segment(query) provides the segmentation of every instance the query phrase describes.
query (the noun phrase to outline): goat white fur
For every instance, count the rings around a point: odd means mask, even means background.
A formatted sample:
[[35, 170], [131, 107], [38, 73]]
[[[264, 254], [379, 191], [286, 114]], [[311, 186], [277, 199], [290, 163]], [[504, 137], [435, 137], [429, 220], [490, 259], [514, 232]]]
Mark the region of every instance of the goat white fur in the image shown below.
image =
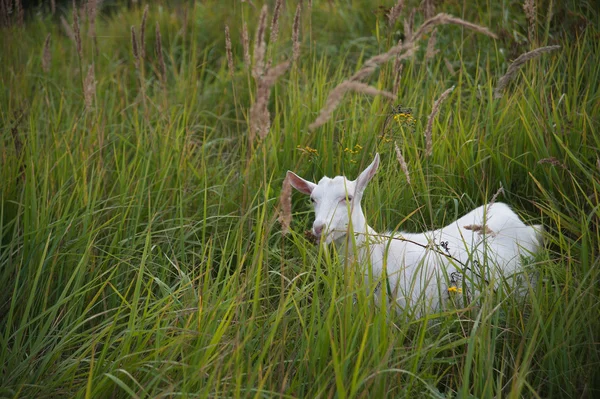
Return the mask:
[[[542, 243], [542, 226], [526, 226], [507, 204], [499, 203], [479, 207], [443, 228], [422, 233], [393, 233], [377, 234], [367, 223], [360, 204], [365, 188], [377, 171], [380, 159], [377, 153], [374, 160], [353, 182], [341, 175], [333, 178], [324, 177], [316, 184], [306, 180], [288, 170], [287, 175], [291, 185], [299, 191], [310, 196], [313, 203], [315, 215], [312, 233], [326, 244], [333, 242], [338, 246], [339, 253], [344, 255], [349, 262], [356, 260], [361, 265], [372, 268], [364, 273], [368, 284], [368, 276], [379, 282], [387, 274], [386, 285], [391, 289], [390, 293], [400, 307], [424, 305], [426, 311], [438, 310], [448, 297], [448, 288], [466, 285], [474, 292], [473, 283], [486, 281], [498, 286], [500, 277], [507, 277], [520, 270], [522, 256], [530, 256], [538, 251]], [[456, 281], [456, 276], [467, 284]]]

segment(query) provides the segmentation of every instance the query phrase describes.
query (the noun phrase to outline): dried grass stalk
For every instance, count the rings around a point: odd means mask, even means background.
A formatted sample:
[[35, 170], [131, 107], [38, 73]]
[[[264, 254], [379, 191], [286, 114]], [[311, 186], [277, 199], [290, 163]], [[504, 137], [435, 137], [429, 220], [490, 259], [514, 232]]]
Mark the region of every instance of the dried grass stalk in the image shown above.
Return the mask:
[[394, 94], [386, 91], [379, 90], [376, 88], [360, 82], [350, 80], [346, 80], [337, 86], [330, 92], [325, 105], [321, 110], [319, 115], [313, 123], [309, 125], [309, 129], [313, 130], [325, 124], [330, 118], [333, 112], [342, 100], [346, 92], [353, 91], [362, 93], [374, 96], [378, 95], [382, 95], [390, 99], [395, 99]]
[[264, 74], [256, 78], [257, 86], [257, 92], [255, 101], [250, 108], [249, 115], [250, 123], [249, 138], [252, 143], [257, 135], [262, 139], [266, 137], [270, 128], [270, 114], [268, 110], [268, 104], [272, 87], [280, 76], [287, 71], [290, 65], [290, 61], [286, 61], [276, 66], [268, 69]]
[[292, 58], [295, 63], [299, 57], [300, 53], [300, 23], [301, 9], [302, 3], [299, 1], [294, 18], [292, 32], [293, 52], [293, 56]]
[[421, 7], [424, 14], [424, 17], [427, 19], [431, 18], [434, 15], [435, 11], [435, 7], [432, 0], [423, 0]]
[[413, 29], [414, 23], [415, 9], [412, 9], [408, 17], [404, 19], [404, 38], [406, 42], [412, 41], [413, 39]]
[[536, 19], [536, 9], [535, 0], [525, 0], [523, 6], [524, 11], [528, 22], [528, 39], [531, 44], [534, 40], [535, 29]]
[[494, 98], [502, 98], [502, 93], [505, 88], [521, 66], [528, 61], [544, 53], [550, 52], [556, 50], [561, 47], [557, 45], [549, 46], [541, 47], [521, 55], [510, 65], [505, 74], [499, 80], [497, 86], [494, 90]]
[[447, 69], [451, 75], [455, 75], [456, 72], [455, 71], [452, 65], [449, 60], [445, 57], [444, 58], [444, 62]]
[[166, 88], [166, 67], [163, 55], [162, 44], [162, 39], [160, 31], [160, 26], [157, 20], [156, 25], [156, 30], [155, 49], [156, 53], [159, 63], [160, 79], [163, 85], [163, 88]]
[[292, 203], [292, 188], [291, 184], [287, 175], [286, 176], [282, 185], [282, 190], [280, 195], [279, 206], [279, 221], [281, 225], [283, 235], [288, 234], [291, 223], [292, 217], [291, 209]]
[[244, 56], [244, 61], [246, 68], [250, 68], [251, 64], [251, 59], [249, 49], [249, 39], [248, 30], [246, 22], [243, 22], [242, 33], [242, 41]]
[[64, 17], [65, 16], [61, 16], [60, 18], [62, 26], [63, 26], [64, 32], [73, 42], [74, 43], [76, 43], [75, 35], [71, 26], [68, 22]]
[[134, 26], [131, 26], [131, 33], [132, 51], [134, 59], [134, 63], [137, 70], [139, 67], [139, 54], [137, 37]]
[[403, 156], [401, 151], [398, 146], [396, 142], [394, 142], [395, 150], [397, 159], [409, 185], [411, 184], [411, 181], [409, 173], [407, 164]]
[[24, 10], [22, 5], [21, 0], [15, 0], [15, 11], [16, 13], [19, 26], [23, 26], [24, 24]]
[[94, 70], [94, 66], [90, 64], [84, 83], [84, 95], [85, 105], [87, 110], [91, 110], [93, 105], [93, 101], [96, 93], [96, 83]]
[[496, 201], [500, 194], [504, 195], [504, 189], [501, 184], [499, 188], [496, 192], [492, 197], [492, 198], [489, 202], [486, 208], [485, 213], [487, 215], [491, 207]]
[[461, 19], [445, 13], [440, 13], [424, 22], [415, 33], [413, 40], [418, 40], [421, 36], [425, 34], [438, 25], [451, 24], [462, 26], [493, 38], [497, 40], [497, 35], [492, 32], [486, 27], [475, 24]]
[[42, 68], [45, 73], [48, 73], [50, 69], [51, 59], [50, 43], [51, 39], [51, 34], [49, 33], [46, 37], [43, 50], [42, 61]]
[[142, 60], [145, 59], [146, 54], [145, 53], [145, 30], [148, 12], [149, 10], [149, 5], [146, 5], [144, 9], [143, 16], [140, 28], [140, 57]]
[[390, 9], [387, 16], [388, 16], [388, 25], [393, 26], [397, 20], [401, 13], [404, 7], [404, 0], [398, 0], [396, 4], [391, 8]]
[[442, 103], [449, 95], [453, 91], [454, 87], [453, 85], [452, 87], [443, 92], [441, 96], [436, 100], [434, 104], [431, 112], [428, 118], [425, 134], [426, 142], [426, 156], [429, 157], [432, 155], [432, 149], [433, 145], [432, 136], [432, 131], [433, 121], [439, 110]]
[[560, 162], [557, 158], [553, 157], [547, 157], [549, 158], [544, 158], [539, 160], [537, 163], [540, 164], [550, 164], [554, 166], [558, 166], [564, 169], [567, 169], [567, 167], [564, 163]]
[[258, 27], [256, 33], [254, 47], [254, 63], [252, 71], [252, 75], [257, 78], [263, 74], [265, 69], [264, 59], [266, 51], [266, 44], [264, 39], [266, 26], [266, 20], [268, 9], [266, 3], [261, 10]]
[[51, 13], [54, 15], [56, 12], [56, 2], [55, 0], [51, 0]]
[[75, 2], [75, 0], [73, 0], [72, 4], [73, 6], [73, 30], [74, 36], [77, 52], [80, 58], [84, 57], [83, 56], [82, 51], [82, 45], [81, 34], [80, 30], [79, 17], [77, 12], [77, 8]]
[[496, 237], [496, 233], [487, 226], [485, 225], [467, 225], [463, 227], [467, 230], [470, 230], [474, 232], [476, 232], [480, 235], [488, 235], [492, 237]]
[[96, 31], [97, 4], [97, 0], [88, 0], [86, 9], [87, 8], [89, 27], [88, 34], [92, 39], [96, 55], [98, 55], [98, 47]]
[[393, 92], [392, 90], [393, 95], [397, 97], [401, 80], [403, 69], [403, 65], [399, 57], [397, 57], [394, 65], [394, 69], [395, 73], [394, 77]]
[[275, 6], [273, 13], [270, 30], [269, 45], [273, 45], [277, 41], [279, 32], [279, 19], [283, 3], [283, 0], [277, 0]]
[[225, 25], [225, 36], [226, 54], [229, 70], [230, 72], [230, 76], [233, 77], [234, 73], [234, 67], [232, 51], [232, 46], [229, 28], [228, 25]]
[[434, 28], [428, 41], [427, 47], [426, 50], [425, 59], [430, 59], [434, 57], [439, 51], [440, 50], [435, 49], [436, 41], [436, 37], [437, 29]]

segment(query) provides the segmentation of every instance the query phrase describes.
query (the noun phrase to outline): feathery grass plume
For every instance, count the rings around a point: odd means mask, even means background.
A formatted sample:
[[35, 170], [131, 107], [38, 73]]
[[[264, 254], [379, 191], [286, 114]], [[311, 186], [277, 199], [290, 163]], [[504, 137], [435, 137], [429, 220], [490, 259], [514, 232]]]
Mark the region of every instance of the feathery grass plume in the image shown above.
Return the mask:
[[18, 19], [17, 19], [19, 26], [23, 26], [24, 24], [24, 10], [22, 5], [21, 0], [15, 0], [15, 8], [16, 14]]
[[291, 184], [287, 175], [286, 176], [282, 185], [282, 190], [280, 195], [279, 208], [279, 220], [282, 230], [282, 235], [288, 235], [291, 223], [292, 215], [291, 210], [292, 202], [291, 198], [292, 194], [292, 188]]
[[439, 51], [440, 50], [435, 49], [436, 41], [436, 37], [437, 29], [434, 28], [432, 32], [428, 41], [426, 50], [425, 59], [430, 59], [434, 57]]
[[281, 12], [283, 0], [277, 0], [273, 12], [272, 22], [271, 23], [270, 30], [269, 45], [273, 45], [277, 41], [279, 32], [279, 19]]
[[539, 160], [537, 163], [541, 165], [542, 164], [550, 164], [554, 166], [558, 166], [564, 169], [568, 169], [566, 165], [558, 160], [557, 158], [553, 157], [547, 157], [549, 158], [544, 158]]
[[333, 112], [342, 100], [346, 92], [351, 91], [359, 92], [373, 96], [382, 95], [390, 99], [395, 99], [394, 94], [389, 92], [380, 90], [376, 88], [360, 82], [351, 80], [346, 80], [334, 88], [330, 93], [324, 106], [321, 110], [319, 115], [315, 121], [309, 125], [309, 129], [313, 130], [323, 125], [330, 119]]
[[135, 28], [132, 24], [131, 29], [131, 33], [132, 51], [134, 58], [134, 63], [137, 70], [139, 67], [139, 56], [138, 45], [137, 36], [135, 30]]
[[266, 24], [266, 20], [268, 9], [266, 4], [262, 6], [259, 22], [256, 32], [254, 47], [254, 63], [253, 67], [252, 72], [253, 77], [257, 78], [263, 74], [265, 68], [264, 59], [266, 51], [265, 34]]
[[525, 0], [523, 5], [523, 9], [525, 13], [526, 17], [528, 21], [528, 39], [531, 44], [534, 40], [535, 27], [536, 19], [536, 9], [535, 0]]
[[43, 50], [42, 61], [42, 68], [45, 73], [48, 73], [50, 68], [51, 58], [50, 44], [51, 38], [51, 34], [49, 33], [46, 37]]
[[96, 55], [98, 55], [98, 46], [96, 32], [96, 28], [97, 6], [97, 0], [88, 0], [87, 5], [87, 9], [89, 28], [88, 34], [92, 39]]
[[472, 30], [496, 39], [499, 37], [495, 34], [486, 27], [475, 24], [453, 16], [445, 13], [441, 13], [425, 21], [414, 34], [414, 40], [416, 40], [438, 25], [449, 24], [453, 24], [465, 27]]
[[145, 28], [149, 9], [149, 5], [147, 3], [146, 5], [143, 12], [143, 16], [140, 28], [140, 48], [139, 46], [140, 53], [140, 57], [142, 60], [145, 59]]
[[394, 66], [394, 71], [395, 71], [393, 88], [392, 93], [397, 97], [401, 80], [403, 69], [404, 63], [403, 65], [399, 57], [396, 57], [396, 60]]
[[76, 46], [77, 51], [80, 58], [83, 58], [82, 49], [81, 33], [80, 31], [79, 18], [76, 5], [75, 0], [73, 0], [72, 4], [73, 8], [73, 30]]
[[553, 46], [547, 46], [538, 48], [528, 52], [521, 55], [508, 67], [507, 71], [499, 80], [497, 86], [494, 90], [493, 96], [497, 99], [502, 97], [502, 92], [521, 66], [528, 61], [544, 53], [553, 51], [559, 49], [560, 47], [558, 44]]
[[423, 0], [421, 6], [425, 19], [429, 19], [433, 16], [435, 12], [435, 8], [432, 0]]
[[432, 136], [432, 130], [433, 120], [439, 111], [441, 103], [446, 99], [453, 90], [454, 86], [451, 87], [443, 92], [441, 96], [436, 100], [434, 104], [431, 112], [428, 118], [425, 134], [426, 142], [426, 156], [429, 157], [432, 155], [432, 149], [433, 145]]
[[286, 72], [290, 65], [290, 61], [286, 61], [274, 67], [270, 68], [262, 75], [256, 77], [257, 87], [257, 92], [255, 101], [252, 105], [249, 112], [250, 124], [249, 138], [251, 142], [254, 141], [257, 133], [262, 140], [266, 137], [270, 128], [270, 114], [268, 110], [268, 103], [272, 86], [281, 75]]
[[445, 57], [444, 58], [444, 62], [447, 69], [451, 75], [455, 75], [456, 72], [455, 71], [452, 65], [449, 60]]
[[229, 69], [231, 77], [233, 77], [234, 73], [234, 67], [232, 51], [232, 46], [229, 29], [228, 25], [225, 25], [225, 37], [226, 55]]
[[163, 83], [163, 88], [166, 88], [166, 67], [163, 55], [162, 44], [162, 39], [160, 31], [160, 26], [157, 20], [155, 27], [156, 26], [155, 50], [159, 63], [160, 78], [162, 85]]
[[426, 33], [431, 29], [438, 25], [445, 24], [457, 24], [490, 36], [496, 37], [493, 33], [486, 28], [443, 13], [425, 21], [413, 35], [411, 35], [411, 39], [392, 47], [386, 52], [372, 57], [365, 62], [363, 67], [349, 79], [343, 82], [331, 91], [325, 104], [317, 118], [309, 127], [310, 131], [324, 124], [331, 116], [333, 111], [341, 101], [345, 90], [338, 87], [349, 82], [355, 82], [363, 79], [367, 77], [381, 64], [397, 56], [400, 61], [413, 55], [416, 49], [415, 43]]
[[415, 13], [415, 9], [412, 9], [408, 17], [404, 19], [404, 37], [405, 41], [412, 41], [413, 37], [413, 30]]
[[495, 238], [496, 234], [496, 233], [487, 226], [485, 225], [467, 225], [462, 227], [467, 230], [470, 230], [474, 232], [477, 232], [480, 236], [486, 234], [484, 235], [488, 235]]
[[60, 18], [64, 31], [64, 32], [76, 45], [76, 42], [75, 35], [71, 26], [68, 22], [64, 17], [65, 16], [61, 16]]
[[293, 58], [294, 63], [299, 58], [300, 52], [300, 21], [302, 2], [299, 2], [296, 11], [294, 18], [292, 31], [293, 53]]
[[409, 185], [411, 184], [411, 181], [408, 169], [407, 164], [403, 156], [401, 151], [396, 142], [394, 142], [396, 156], [402, 170], [405, 175], [406, 178]]
[[393, 26], [400, 15], [404, 7], [404, 1], [406, 0], [398, 0], [396, 4], [391, 8], [390, 9], [387, 16], [388, 16], [388, 22], [389, 26]]
[[247, 69], [251, 67], [251, 59], [249, 49], [249, 39], [248, 30], [246, 22], [243, 22], [242, 33], [242, 41], [244, 56], [244, 62]]
[[88, 67], [88, 71], [84, 83], [84, 97], [85, 105], [87, 110], [91, 110], [93, 105], [93, 101], [96, 93], [96, 84], [94, 68], [93, 64]]
[[488, 212], [490, 207], [495, 203], [499, 195], [502, 194], [504, 195], [504, 189], [502, 185], [501, 184], [499, 188], [496, 192], [492, 197], [492, 198], [489, 202], [486, 209], [486, 213]]

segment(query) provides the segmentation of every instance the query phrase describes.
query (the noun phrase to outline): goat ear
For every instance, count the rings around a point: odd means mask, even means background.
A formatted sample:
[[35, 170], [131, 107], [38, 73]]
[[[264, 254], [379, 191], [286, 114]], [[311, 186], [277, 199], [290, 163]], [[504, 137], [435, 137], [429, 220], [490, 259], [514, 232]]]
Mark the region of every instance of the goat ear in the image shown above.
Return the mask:
[[287, 171], [287, 178], [290, 182], [293, 187], [299, 191], [309, 196], [317, 185], [298, 176], [294, 173], [290, 171]]
[[377, 171], [380, 162], [380, 158], [377, 152], [373, 161], [358, 177], [356, 181], [356, 188], [357, 192], [362, 193], [366, 187], [369, 182], [373, 177]]

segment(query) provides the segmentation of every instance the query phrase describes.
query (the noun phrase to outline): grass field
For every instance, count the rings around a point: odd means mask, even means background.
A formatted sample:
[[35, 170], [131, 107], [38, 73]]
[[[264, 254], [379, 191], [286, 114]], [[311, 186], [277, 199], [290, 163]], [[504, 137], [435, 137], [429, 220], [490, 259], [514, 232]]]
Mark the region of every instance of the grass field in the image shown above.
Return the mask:
[[[31, 10], [20, 24], [18, 12], [2, 16], [0, 35], [0, 397], [46, 398], [69, 397], [278, 397], [591, 398], [600, 396], [600, 14], [592, 2], [539, 0], [530, 19], [519, 1], [435, 1], [435, 12], [409, 0], [391, 26], [386, 13], [395, 1], [346, 0], [310, 1], [287, 0], [280, 11], [276, 38], [272, 33], [276, 1], [268, 1], [264, 48], [258, 34], [262, 1], [196, 2], [152, 1], [144, 18], [144, 4], [119, 5], [108, 0], [95, 12], [67, 8]], [[545, 225], [545, 249], [527, 267], [540, 278], [525, 299], [490, 290], [467, 306], [417, 318], [379, 311], [361, 286], [354, 266], [344, 272], [333, 253], [311, 243], [302, 233], [313, 223], [308, 200], [294, 192], [290, 233], [281, 229], [279, 197], [287, 169], [312, 180], [344, 173], [352, 178], [380, 152], [383, 163], [362, 200], [369, 223], [377, 230], [396, 229], [415, 231], [437, 228], [487, 201], [502, 187], [498, 200], [510, 204], [527, 222]], [[416, 40], [414, 55], [377, 64], [360, 82], [395, 96], [347, 92], [326, 122], [310, 130], [333, 89], [369, 64], [368, 59], [412, 38], [429, 15], [443, 12], [490, 29], [497, 39], [455, 23], [439, 25]], [[561, 47], [526, 61], [503, 90], [493, 91], [516, 58], [529, 50], [556, 45]], [[432, 119], [431, 144], [424, 135], [435, 100], [455, 86]], [[250, 65], [245, 62], [244, 25], [248, 26]], [[395, 143], [405, 159], [410, 183], [397, 160]], [[226, 24], [231, 38], [231, 67], [227, 59]]]

